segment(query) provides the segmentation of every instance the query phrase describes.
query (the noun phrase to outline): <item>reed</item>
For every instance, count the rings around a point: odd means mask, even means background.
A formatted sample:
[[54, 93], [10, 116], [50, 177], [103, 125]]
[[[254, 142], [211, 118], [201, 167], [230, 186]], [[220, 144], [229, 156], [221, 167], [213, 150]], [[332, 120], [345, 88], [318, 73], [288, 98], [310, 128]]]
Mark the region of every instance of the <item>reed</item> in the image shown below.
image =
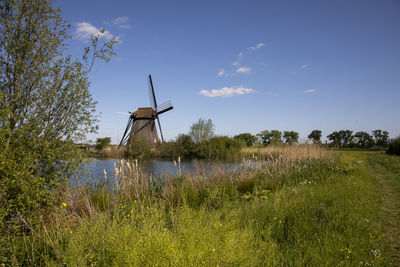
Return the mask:
[[[115, 181], [82, 187], [68, 194], [65, 200], [55, 212], [43, 216], [39, 224], [25, 219], [34, 231], [22, 238], [10, 235], [1, 242], [12, 244], [11, 249], [2, 251], [3, 262], [8, 264], [53, 265], [143, 265], [166, 266], [245, 265], [249, 266], [272, 265], [333, 265], [386, 264], [383, 255], [383, 233], [378, 216], [379, 204], [379, 188], [376, 181], [365, 170], [358, 154], [333, 155], [314, 146], [268, 148], [257, 151], [248, 150], [239, 172], [230, 172], [220, 167], [205, 170], [200, 161], [193, 174], [181, 173], [179, 158], [176, 164], [177, 176], [164, 179], [147, 175], [142, 172], [139, 160], [119, 160], [115, 162]], [[269, 160], [264, 164], [248, 166], [262, 158]]]

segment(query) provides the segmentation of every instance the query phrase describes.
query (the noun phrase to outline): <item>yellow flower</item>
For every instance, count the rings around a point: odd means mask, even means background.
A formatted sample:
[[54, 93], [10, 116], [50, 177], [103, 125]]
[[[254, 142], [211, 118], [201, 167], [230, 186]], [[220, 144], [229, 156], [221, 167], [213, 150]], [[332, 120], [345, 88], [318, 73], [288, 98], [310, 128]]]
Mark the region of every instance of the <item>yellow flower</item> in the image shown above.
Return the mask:
[[280, 225], [282, 222], [280, 219], [279, 221]]
[[63, 202], [60, 207], [67, 207], [67, 203]]
[[222, 224], [220, 222], [219, 226], [222, 227]]
[[71, 229], [69, 233], [72, 234], [73, 233]]
[[274, 221], [275, 220], [278, 218], [274, 217]]
[[212, 252], [215, 252], [215, 248], [214, 249], [213, 247]]

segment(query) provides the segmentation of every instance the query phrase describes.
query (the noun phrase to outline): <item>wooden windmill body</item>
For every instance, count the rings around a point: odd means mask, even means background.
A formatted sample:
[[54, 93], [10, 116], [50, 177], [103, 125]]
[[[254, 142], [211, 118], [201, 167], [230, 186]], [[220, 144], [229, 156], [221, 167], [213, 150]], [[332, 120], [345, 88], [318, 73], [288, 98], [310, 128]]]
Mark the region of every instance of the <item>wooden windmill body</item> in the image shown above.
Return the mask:
[[173, 109], [173, 107], [170, 101], [168, 101], [158, 106], [155, 95], [151, 75], [149, 75], [149, 87], [151, 103], [152, 107], [145, 107], [139, 108], [134, 112], [130, 112], [130, 116], [128, 120], [128, 123], [123, 136], [121, 140], [120, 145], [130, 145], [136, 141], [149, 143], [150, 147], [155, 147], [160, 141], [157, 131], [155, 120], [157, 120], [162, 141], [164, 141], [159, 118], [159, 115]]

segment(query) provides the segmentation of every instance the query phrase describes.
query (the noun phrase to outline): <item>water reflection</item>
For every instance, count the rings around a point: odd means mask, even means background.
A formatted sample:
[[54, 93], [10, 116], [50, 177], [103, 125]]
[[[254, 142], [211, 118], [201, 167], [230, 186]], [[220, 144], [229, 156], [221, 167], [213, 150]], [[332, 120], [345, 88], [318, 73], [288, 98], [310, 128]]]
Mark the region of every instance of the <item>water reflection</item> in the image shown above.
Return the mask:
[[[153, 161], [147, 161], [139, 162], [138, 164], [141, 170], [145, 173], [152, 176], [161, 178], [164, 177], [172, 177], [179, 176], [179, 174], [191, 174], [206, 175], [215, 170], [227, 172], [234, 172], [249, 167], [258, 168], [266, 164], [265, 162], [248, 161], [237, 163], [233, 163], [211, 162], [195, 160], [179, 162], [180, 164], [173, 161], [151, 160]], [[115, 173], [114, 164], [118, 160], [112, 159], [97, 159], [83, 166], [84, 173], [77, 174], [70, 178], [70, 183], [72, 187], [83, 183], [96, 183], [104, 181], [113, 181]]]

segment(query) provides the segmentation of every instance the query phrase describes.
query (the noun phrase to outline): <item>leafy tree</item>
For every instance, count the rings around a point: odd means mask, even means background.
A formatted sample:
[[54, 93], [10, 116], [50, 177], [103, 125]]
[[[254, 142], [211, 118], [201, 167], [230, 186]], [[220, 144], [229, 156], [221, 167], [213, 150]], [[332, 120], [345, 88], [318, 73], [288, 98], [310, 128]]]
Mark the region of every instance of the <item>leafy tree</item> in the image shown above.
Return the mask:
[[234, 139], [241, 140], [245, 141], [246, 145], [249, 146], [254, 146], [257, 140], [257, 137], [249, 133], [241, 133], [243, 134], [236, 135], [235, 134]]
[[371, 135], [370, 136], [367, 132], [359, 131], [361, 132], [356, 132], [354, 135], [354, 142], [358, 147], [363, 148], [368, 148], [373, 146], [375, 142], [374, 141]]
[[179, 134], [175, 142], [176, 146], [177, 155], [184, 157], [190, 157], [193, 152], [194, 148], [194, 143], [191, 136], [189, 135], [183, 134]]
[[379, 130], [376, 130], [372, 131], [375, 141], [376, 145], [379, 146], [387, 146], [389, 142], [389, 133], [387, 131]]
[[285, 142], [285, 143], [289, 144], [293, 144], [298, 142], [299, 135], [300, 134], [294, 131], [284, 131], [283, 134], [283, 138]]
[[327, 138], [331, 141], [330, 144], [331, 146], [340, 147], [341, 145], [341, 134], [340, 136], [339, 132], [335, 131], [334, 132], [328, 135]]
[[331, 146], [342, 147], [351, 147], [353, 144], [353, 140], [354, 136], [352, 135], [353, 131], [349, 130], [339, 130], [341, 131], [336, 131], [327, 136], [327, 137], [331, 142]]
[[113, 49], [116, 39], [100, 45], [99, 35], [92, 37], [92, 46], [85, 49], [84, 57], [86, 61], [81, 62], [73, 60], [71, 56], [64, 56], [65, 41], [70, 37], [66, 34], [68, 26], [61, 18], [61, 11], [52, 7], [52, 0], [0, 0], [0, 196], [0, 217], [6, 220], [18, 211], [22, 213], [31, 211], [38, 207], [51, 207], [67, 186], [67, 180], [73, 171], [77, 169], [83, 161], [83, 152], [74, 144], [84, 140], [86, 134], [97, 131], [97, 119], [94, 115], [96, 102], [92, 98], [88, 90], [89, 86], [88, 75], [95, 58], [109, 59], [114, 54]]
[[339, 134], [341, 139], [341, 146], [344, 147], [351, 147], [353, 143], [353, 134], [352, 136], [353, 131], [349, 130], [342, 130], [338, 132], [340, 133]]
[[271, 144], [275, 145], [280, 143], [282, 142], [281, 137], [282, 137], [282, 133], [278, 130], [274, 130], [268, 131], [269, 130], [265, 130], [263, 131], [262, 131], [256, 136], [260, 137], [261, 141], [264, 146]]
[[389, 144], [388, 150], [387, 153], [395, 155], [399, 155], [400, 157], [400, 136], [399, 136], [396, 138], [392, 139], [390, 143]]
[[322, 131], [320, 130], [314, 130], [308, 135], [308, 139], [312, 141], [315, 144], [320, 144], [321, 142]]
[[197, 144], [208, 140], [215, 135], [214, 134], [215, 127], [211, 119], [206, 120], [201, 118], [200, 118], [197, 123], [195, 123], [191, 126], [189, 134], [192, 138], [193, 142]]
[[109, 145], [110, 145], [111, 141], [111, 137], [105, 137], [103, 138], [97, 138], [96, 141], [96, 147], [97, 149], [101, 149], [106, 146]]

